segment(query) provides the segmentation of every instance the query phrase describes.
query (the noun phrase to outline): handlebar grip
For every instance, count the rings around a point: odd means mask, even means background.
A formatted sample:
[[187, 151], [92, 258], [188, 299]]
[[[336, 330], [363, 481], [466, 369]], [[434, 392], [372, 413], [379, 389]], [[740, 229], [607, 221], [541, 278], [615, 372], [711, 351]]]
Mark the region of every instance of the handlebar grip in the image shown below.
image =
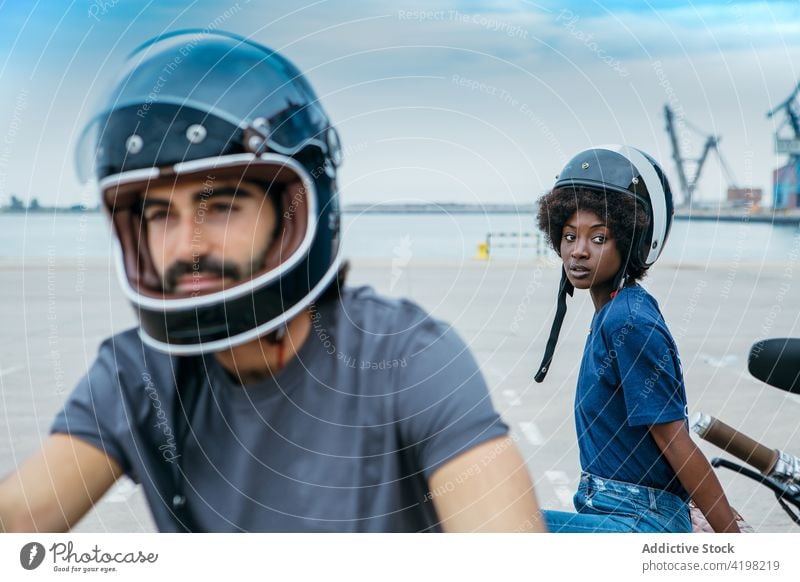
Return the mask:
[[765, 446], [721, 421], [707, 414], [699, 413], [695, 418], [692, 424], [693, 430], [702, 438], [735, 456], [759, 470], [764, 475], [770, 474], [775, 467], [779, 457], [779, 451]]

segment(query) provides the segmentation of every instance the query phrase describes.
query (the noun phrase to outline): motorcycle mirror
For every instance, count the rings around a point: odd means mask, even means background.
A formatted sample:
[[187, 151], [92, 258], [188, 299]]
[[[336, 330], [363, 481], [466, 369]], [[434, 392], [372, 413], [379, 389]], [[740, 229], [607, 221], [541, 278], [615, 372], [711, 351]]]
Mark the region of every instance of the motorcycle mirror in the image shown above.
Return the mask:
[[800, 394], [800, 338], [773, 338], [757, 342], [751, 348], [748, 360], [748, 369], [752, 376], [770, 385], [795, 394]]

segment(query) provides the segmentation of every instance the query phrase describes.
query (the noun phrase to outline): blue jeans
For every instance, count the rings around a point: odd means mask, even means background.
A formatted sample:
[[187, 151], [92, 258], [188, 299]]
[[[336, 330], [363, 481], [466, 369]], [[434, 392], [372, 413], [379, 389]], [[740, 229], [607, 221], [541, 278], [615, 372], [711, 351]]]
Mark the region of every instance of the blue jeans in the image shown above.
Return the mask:
[[573, 502], [578, 513], [547, 510], [542, 511], [549, 530], [555, 533], [578, 533], [601, 532], [607, 533], [630, 532], [671, 533], [690, 533], [692, 529], [688, 504], [677, 496], [666, 491], [614, 480], [606, 479], [583, 473]]

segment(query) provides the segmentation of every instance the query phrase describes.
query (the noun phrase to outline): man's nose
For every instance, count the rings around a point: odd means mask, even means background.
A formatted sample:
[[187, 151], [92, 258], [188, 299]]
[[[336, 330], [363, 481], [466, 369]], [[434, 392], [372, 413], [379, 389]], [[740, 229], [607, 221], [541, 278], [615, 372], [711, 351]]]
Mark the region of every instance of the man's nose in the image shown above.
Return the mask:
[[177, 226], [177, 230], [172, 240], [174, 246], [174, 254], [175, 260], [179, 260], [185, 262], [191, 262], [202, 256], [206, 255], [209, 247], [204, 225], [193, 213], [188, 213], [181, 217]]

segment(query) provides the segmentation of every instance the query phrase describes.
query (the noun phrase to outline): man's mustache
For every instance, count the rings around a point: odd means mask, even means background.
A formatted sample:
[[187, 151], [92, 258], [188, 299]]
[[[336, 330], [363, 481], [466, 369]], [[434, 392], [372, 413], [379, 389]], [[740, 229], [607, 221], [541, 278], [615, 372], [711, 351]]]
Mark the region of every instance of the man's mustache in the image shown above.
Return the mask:
[[228, 278], [238, 282], [241, 278], [240, 270], [236, 264], [224, 261], [208, 256], [202, 256], [193, 262], [177, 261], [168, 268], [163, 277], [164, 292], [173, 293], [178, 285], [178, 280], [185, 275], [209, 275], [216, 276], [220, 278]]

